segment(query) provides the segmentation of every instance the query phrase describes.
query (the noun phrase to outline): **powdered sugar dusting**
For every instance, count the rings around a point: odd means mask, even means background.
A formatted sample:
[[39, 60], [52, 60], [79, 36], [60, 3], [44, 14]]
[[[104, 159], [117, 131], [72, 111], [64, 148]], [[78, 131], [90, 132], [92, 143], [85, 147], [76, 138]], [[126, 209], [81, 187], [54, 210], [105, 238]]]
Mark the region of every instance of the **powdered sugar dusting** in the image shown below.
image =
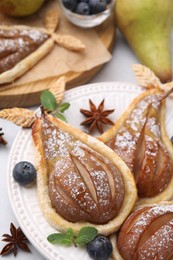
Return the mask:
[[160, 136], [160, 124], [156, 118], [152, 117], [150, 118], [149, 118], [147, 123], [147, 127], [153, 134], [159, 138]]
[[[160, 104], [158, 100], [158, 96], [156, 95], [151, 95], [144, 98], [144, 99], [139, 102], [129, 115], [127, 119], [114, 138], [113, 138], [106, 144], [110, 147], [125, 161], [129, 168], [133, 171], [134, 160], [135, 154], [137, 147], [137, 143], [140, 137], [140, 134], [146, 122], [148, 108], [151, 104], [157, 110]], [[150, 126], [150, 130], [154, 132], [159, 134], [158, 132], [158, 128], [156, 127], [155, 120], [152, 118], [148, 124], [151, 122], [153, 126]]]
[[[160, 104], [158, 100], [158, 96], [154, 95], [153, 95], [145, 97], [142, 101], [141, 101], [137, 104], [136, 108], [132, 110], [132, 112], [129, 116], [125, 122], [123, 127], [120, 129], [115, 138], [114, 143], [112, 141], [110, 146], [110, 141], [108, 144], [111, 148], [117, 152], [122, 156], [124, 152], [124, 151], [130, 154], [131, 153], [133, 159], [133, 155], [136, 149], [136, 144], [140, 136], [140, 133], [146, 121], [147, 115], [147, 109], [151, 104], [157, 110]], [[159, 135], [159, 128], [155, 118], [154, 119], [153, 117], [149, 119], [148, 124], [150, 131], [151, 131], [155, 134]]]
[[[148, 260], [153, 260], [159, 259], [164, 260], [168, 259], [171, 254], [173, 254], [173, 205], [157, 205], [155, 206], [146, 207], [139, 215], [136, 215], [136, 219], [131, 222], [130, 227], [125, 230], [127, 233], [124, 239], [124, 243], [122, 247], [124, 254], [131, 254], [129, 259]], [[164, 221], [161, 225], [161, 221], [159, 227], [157, 224], [157, 228], [153, 233], [153, 229], [150, 228], [153, 222], [157, 220], [161, 217], [165, 216], [165, 215], [169, 216], [166, 223]], [[140, 242], [143, 237], [143, 233], [150, 230], [147, 239], [140, 243]], [[133, 213], [130, 218], [132, 219]], [[155, 226], [152, 227], [155, 228]]]
[[[59, 129], [47, 120], [44, 120], [42, 126], [42, 138], [44, 147], [45, 157], [47, 161], [49, 169], [49, 184], [50, 196], [53, 206], [59, 214], [72, 221], [87, 220], [93, 222], [95, 218], [100, 223], [105, 223], [114, 217], [117, 213], [123, 202], [124, 197], [122, 176], [118, 171], [115, 166], [113, 166], [110, 160], [106, 159], [100, 154], [94, 151], [88, 146], [76, 139], [71, 135]], [[118, 203], [112, 197], [110, 185], [106, 170], [109, 169], [110, 174], [116, 175], [111, 179], [116, 183], [112, 184], [118, 190], [116, 191]], [[89, 178], [93, 188], [91, 189], [90, 185], [88, 186], [86, 178]], [[82, 214], [75, 214], [78, 210]], [[92, 193], [94, 188], [96, 196]], [[84, 174], [80, 172], [84, 170]], [[112, 199], [115, 201], [112, 204]], [[116, 176], [118, 173], [119, 177]], [[85, 179], [83, 176], [85, 174]]]
[[162, 214], [170, 213], [172, 212], [173, 214], [173, 205], [158, 205], [154, 206], [148, 209], [147, 211], [140, 215], [140, 217], [135, 223], [134, 228], [138, 228], [137, 229], [140, 227], [144, 228], [146, 226], [151, 222], [151, 216], [153, 216], [153, 219], [157, 217], [164, 215]]
[[[167, 186], [171, 178], [172, 172], [170, 165], [167, 168], [165, 174], [161, 173], [163, 178], [159, 180], [160, 186], [156, 184], [158, 182], [157, 176], [160, 172], [163, 164], [167, 161], [171, 162], [171, 159], [167, 150], [165, 146], [161, 140], [161, 134], [159, 118], [159, 113], [161, 101], [161, 95], [152, 94], [152, 95], [147, 96], [137, 103], [135, 107], [129, 114], [122, 126], [112, 139], [107, 142], [107, 145], [112, 149], [125, 161], [127, 165], [134, 174], [137, 184], [139, 197], [152, 197], [163, 191]], [[164, 159], [166, 160], [158, 161], [158, 157], [161, 156], [161, 153], [166, 155]]]
[[39, 48], [49, 37], [46, 33], [42, 33], [41, 31], [34, 29], [28, 30], [30, 29], [21, 29], [23, 30], [16, 29], [8, 30], [0, 29], [0, 54], [1, 60], [0, 69], [0, 73], [7, 71], [15, 66], [19, 62]]
[[[152, 235], [147, 240], [140, 248], [138, 251], [138, 259], [144, 260], [147, 259], [156, 259], [163, 260], [168, 259], [171, 254], [173, 258], [173, 205], [169, 205], [167, 206], [157, 206], [153, 208], [151, 208], [145, 216], [146, 219], [151, 217], [152, 213], [153, 214], [155, 218], [163, 215], [166, 214], [172, 213], [172, 219], [165, 224], [161, 226], [159, 230], [158, 230]], [[141, 219], [142, 220], [138, 221], [137, 226], [141, 225], [141, 224], [145, 226], [148, 222], [149, 225], [150, 221], [145, 220], [145, 221]]]
[[[107, 174], [103, 171], [94, 171], [94, 169], [91, 173], [91, 178], [92, 176], [93, 180], [96, 190], [99, 200], [99, 202], [98, 200], [100, 207], [105, 206], [109, 204], [108, 197], [108, 190], [110, 194], [110, 187], [107, 181]], [[97, 184], [99, 183], [100, 185]]]
[[164, 260], [169, 258], [172, 253], [172, 258], [173, 256], [173, 220], [170, 221], [170, 222], [163, 226], [153, 235], [149, 238], [143, 246], [139, 249], [138, 254], [138, 259], [145, 260], [151, 259], [155, 260], [154, 259]]

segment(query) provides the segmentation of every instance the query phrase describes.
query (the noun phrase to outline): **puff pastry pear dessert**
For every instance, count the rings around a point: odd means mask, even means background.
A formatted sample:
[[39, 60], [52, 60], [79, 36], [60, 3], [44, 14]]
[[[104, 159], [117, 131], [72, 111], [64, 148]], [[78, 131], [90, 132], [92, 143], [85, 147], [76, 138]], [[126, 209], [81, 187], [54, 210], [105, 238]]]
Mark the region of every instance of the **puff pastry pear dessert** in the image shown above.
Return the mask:
[[117, 243], [117, 247], [120, 254], [124, 260], [157, 260], [155, 259], [164, 260], [169, 260], [173, 259], [173, 202], [169, 203], [160, 204], [156, 205], [146, 206], [137, 210], [132, 213], [124, 223], [118, 235]]
[[50, 115], [45, 114], [36, 120], [33, 126], [32, 134], [37, 154], [37, 185], [38, 195], [42, 211], [49, 223], [58, 230], [64, 231], [71, 226], [74, 232], [78, 232], [82, 226], [89, 225], [93, 225], [98, 229], [99, 233], [107, 235], [118, 229], [129, 214], [135, 203], [137, 196], [135, 181], [129, 169], [120, 157], [114, 153], [114, 151], [95, 138], [88, 135], [55, 118]]
[[0, 26], [0, 39], [1, 37], [0, 46], [0, 84], [5, 83], [11, 82], [22, 75], [31, 68], [41, 59], [48, 53], [50, 52], [53, 47], [54, 43], [50, 36], [45, 29], [23, 26], [15, 25], [17, 26]]
[[134, 99], [132, 103], [115, 124], [114, 126], [102, 135], [99, 139], [101, 140], [117, 153], [126, 163], [134, 175], [138, 191], [138, 195], [140, 199], [139, 203], [153, 203], [169, 199], [173, 196], [173, 149], [172, 144], [166, 133], [165, 124], [165, 94], [161, 91], [157, 89], [150, 90], [143, 93]]

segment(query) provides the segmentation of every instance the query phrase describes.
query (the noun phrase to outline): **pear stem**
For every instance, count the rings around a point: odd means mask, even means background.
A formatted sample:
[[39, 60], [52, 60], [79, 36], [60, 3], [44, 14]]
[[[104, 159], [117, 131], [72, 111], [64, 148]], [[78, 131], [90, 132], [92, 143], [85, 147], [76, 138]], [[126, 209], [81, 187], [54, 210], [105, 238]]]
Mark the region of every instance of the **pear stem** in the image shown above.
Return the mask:
[[43, 106], [43, 105], [40, 106], [41, 114], [42, 118], [45, 120], [46, 119], [45, 114], [45, 110]]
[[173, 91], [173, 86], [171, 89], [164, 94], [161, 98], [161, 100], [163, 100], [169, 96]]

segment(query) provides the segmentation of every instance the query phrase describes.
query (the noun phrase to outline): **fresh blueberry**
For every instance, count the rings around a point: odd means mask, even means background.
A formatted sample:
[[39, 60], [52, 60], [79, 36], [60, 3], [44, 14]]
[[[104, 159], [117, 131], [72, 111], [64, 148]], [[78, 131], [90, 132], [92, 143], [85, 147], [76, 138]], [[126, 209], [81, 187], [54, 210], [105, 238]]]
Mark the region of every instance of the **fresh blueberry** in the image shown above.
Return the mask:
[[96, 14], [102, 12], [106, 10], [106, 6], [107, 6], [106, 0], [89, 0], [90, 12], [92, 14]]
[[62, 0], [63, 5], [68, 9], [72, 11], [75, 9], [78, 1], [76, 0]]
[[90, 9], [88, 3], [82, 2], [80, 2], [77, 6], [75, 12], [82, 15], [89, 15], [90, 11]]
[[107, 260], [110, 256], [111, 255], [113, 250], [112, 245], [110, 241], [107, 237], [101, 236], [97, 236], [96, 238], [91, 241], [87, 244], [87, 251], [90, 257], [95, 260]]
[[34, 166], [29, 162], [25, 161], [20, 161], [22, 162], [17, 163], [14, 168], [13, 171], [13, 176], [16, 182], [17, 182], [22, 185], [26, 185], [31, 183], [36, 177], [36, 171]]

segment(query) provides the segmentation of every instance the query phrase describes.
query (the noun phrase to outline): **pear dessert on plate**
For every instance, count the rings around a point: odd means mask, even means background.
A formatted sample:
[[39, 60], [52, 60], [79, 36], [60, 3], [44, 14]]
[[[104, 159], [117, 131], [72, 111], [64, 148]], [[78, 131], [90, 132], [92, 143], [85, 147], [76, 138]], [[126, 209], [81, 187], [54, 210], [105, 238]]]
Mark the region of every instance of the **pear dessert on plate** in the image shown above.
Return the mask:
[[107, 146], [95, 138], [88, 135], [56, 118], [43, 112], [41, 117], [36, 120], [33, 126], [32, 134], [35, 147], [37, 154], [37, 190], [42, 212], [50, 224], [55, 228], [64, 232], [70, 227], [74, 232], [78, 232], [81, 227], [89, 225], [95, 226], [100, 234], [107, 235], [115, 231], [120, 227], [131, 211], [136, 201], [137, 197], [136, 185], [132, 174], [122, 159]]
[[101, 140], [119, 155], [126, 163], [134, 175], [137, 186], [139, 199], [138, 204], [155, 203], [165, 200], [169, 200], [173, 194], [173, 149], [172, 144], [167, 135], [164, 123], [165, 119], [165, 98], [169, 93], [165, 94], [160, 89], [151, 89], [153, 90], [146, 91], [134, 99], [132, 103], [115, 124], [115, 125], [102, 135], [99, 139]]
[[114, 249], [113, 258], [117, 260], [139, 260], [146, 259], [151, 260], [160, 259], [169, 260], [173, 259], [173, 202], [165, 202], [155, 205], [145, 206], [134, 211], [126, 220], [121, 228], [117, 237], [112, 238], [112, 242], [114, 245]]

